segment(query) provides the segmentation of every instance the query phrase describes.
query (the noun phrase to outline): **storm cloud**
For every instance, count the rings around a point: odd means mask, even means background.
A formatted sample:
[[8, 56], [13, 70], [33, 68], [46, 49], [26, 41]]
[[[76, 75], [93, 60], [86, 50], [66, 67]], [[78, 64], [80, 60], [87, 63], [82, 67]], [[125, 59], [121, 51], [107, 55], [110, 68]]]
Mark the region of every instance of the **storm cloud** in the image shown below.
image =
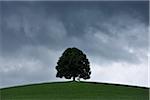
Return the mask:
[[11, 86], [21, 84], [26, 84], [38, 82], [42, 82], [57, 81], [55, 77], [56, 72], [55, 67], [58, 59], [61, 55], [64, 50], [69, 47], [76, 47], [82, 50], [86, 53], [91, 63], [91, 68], [92, 72], [91, 81], [105, 82], [126, 84], [133, 85], [144, 86], [148, 87], [148, 42], [149, 12], [148, 1], [112, 1], [106, 2], [102, 1], [88, 2], [75, 2], [77, 1], [72, 2], [66, 1], [67, 2], [37, 1], [33, 1], [13, 2], [9, 1], [7, 2], [1, 1], [0, 4], [1, 11], [0, 15], [1, 19], [1, 40], [0, 73], [1, 82], [1, 87]]

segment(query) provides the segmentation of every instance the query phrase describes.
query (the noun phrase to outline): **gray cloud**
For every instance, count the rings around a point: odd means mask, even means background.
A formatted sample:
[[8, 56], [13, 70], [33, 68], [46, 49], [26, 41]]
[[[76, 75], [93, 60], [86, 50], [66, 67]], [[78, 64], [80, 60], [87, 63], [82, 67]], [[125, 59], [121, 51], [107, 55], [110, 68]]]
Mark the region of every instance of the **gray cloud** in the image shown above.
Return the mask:
[[57, 51], [49, 50], [47, 48], [41, 47], [35, 47], [27, 46], [29, 47], [24, 46], [18, 53], [18, 55], [10, 57], [11, 56], [6, 56], [1, 59], [1, 71], [0, 69], [1, 77], [1, 85], [4, 86], [8, 86], [14, 84], [18, 84], [29, 83], [45, 81], [51, 81], [55, 79], [55, 75], [56, 73], [54, 65], [55, 66], [56, 66], [56, 62], [59, 56], [58, 55]]
[[[149, 18], [148, 11], [148, 6], [147, 2], [141, 2], [143, 1], [135, 2], [95, 2], [33, 2], [1, 2], [1, 8], [2, 12], [0, 14], [1, 20], [1, 24], [2, 46], [2, 54], [0, 58], [0, 67], [1, 71], [0, 75], [2, 79], [2, 86], [7, 86], [17, 84], [27, 83], [32, 82], [38, 82], [52, 80], [56, 80], [55, 75], [55, 66], [58, 59], [61, 54], [66, 48], [75, 46], [83, 50], [87, 54], [89, 58], [92, 63], [91, 65], [93, 68], [96, 63], [100, 68], [106, 65], [111, 67], [111, 64], [116, 63], [124, 63], [137, 65], [142, 64], [142, 67], [148, 67], [142, 63], [146, 63], [147, 59], [148, 47], [148, 22]], [[93, 76], [95, 75], [93, 71]], [[133, 71], [129, 71], [130, 73]], [[142, 78], [136, 79], [138, 80]]]

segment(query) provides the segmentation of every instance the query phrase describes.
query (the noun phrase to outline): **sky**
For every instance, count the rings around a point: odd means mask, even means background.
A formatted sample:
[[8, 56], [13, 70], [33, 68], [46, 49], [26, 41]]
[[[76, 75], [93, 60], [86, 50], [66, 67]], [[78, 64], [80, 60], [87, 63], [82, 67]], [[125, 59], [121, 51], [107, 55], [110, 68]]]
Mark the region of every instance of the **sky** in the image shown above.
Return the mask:
[[149, 67], [148, 66], [148, 43], [149, 31], [148, 33], [149, 25], [149, 1], [94, 1], [96, 2], [91, 1], [87, 2], [83, 1], [71, 1], [73, 2], [65, 1], [25, 1], [21, 2], [13, 1], [15, 2], [7, 1], [8, 2], [1, 1], [0, 4], [0, 88], [13, 86], [20, 85], [37, 83], [59, 81], [70, 81], [65, 79], [56, 78], [56, 71], [55, 67], [59, 58], [62, 54], [64, 50], [70, 47], [76, 47], [83, 51], [87, 56], [88, 60], [89, 59], [91, 71], [91, 79], [85, 81], [90, 81], [107, 83], [111, 83], [150, 87], [149, 80], [150, 82], [150, 78], [148, 74]]

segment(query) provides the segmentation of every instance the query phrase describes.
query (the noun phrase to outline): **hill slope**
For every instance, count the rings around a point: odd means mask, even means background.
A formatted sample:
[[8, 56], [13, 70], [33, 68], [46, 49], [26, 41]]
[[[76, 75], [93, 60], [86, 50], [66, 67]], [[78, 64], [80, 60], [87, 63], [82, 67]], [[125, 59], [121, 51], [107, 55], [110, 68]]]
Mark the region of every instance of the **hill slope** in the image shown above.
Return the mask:
[[120, 85], [117, 86], [112, 84], [104, 84], [80, 82], [62, 82], [60, 83], [49, 83], [33, 85], [21, 86], [9, 88], [1, 89], [1, 99], [4, 100], [148, 100], [149, 90], [148, 88], [133, 87]]

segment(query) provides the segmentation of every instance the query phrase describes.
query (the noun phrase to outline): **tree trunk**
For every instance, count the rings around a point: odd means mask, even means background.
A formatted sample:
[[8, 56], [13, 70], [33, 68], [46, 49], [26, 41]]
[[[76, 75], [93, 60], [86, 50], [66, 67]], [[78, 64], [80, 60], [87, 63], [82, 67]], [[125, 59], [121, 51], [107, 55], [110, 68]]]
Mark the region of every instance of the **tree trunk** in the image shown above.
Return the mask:
[[75, 81], [75, 77], [73, 77], [73, 81]]

